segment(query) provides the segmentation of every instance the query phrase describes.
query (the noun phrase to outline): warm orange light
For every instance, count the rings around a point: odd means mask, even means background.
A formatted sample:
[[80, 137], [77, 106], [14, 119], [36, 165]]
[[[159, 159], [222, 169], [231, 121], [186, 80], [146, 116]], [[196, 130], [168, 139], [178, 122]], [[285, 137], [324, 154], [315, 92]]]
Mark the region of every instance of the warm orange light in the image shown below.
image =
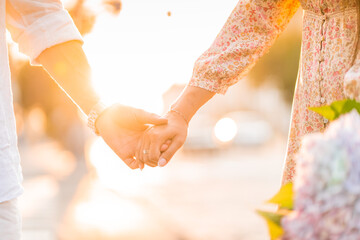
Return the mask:
[[88, 202], [80, 203], [75, 209], [75, 218], [77, 222], [82, 229], [89, 229], [102, 232], [109, 234], [116, 234], [131, 231], [137, 228], [142, 220], [143, 216], [140, 208], [136, 205], [131, 202], [117, 197], [110, 193], [107, 194], [103, 192], [101, 193], [103, 194], [95, 196]]
[[165, 178], [163, 169], [145, 167], [144, 171], [129, 169], [122, 161], [105, 143], [102, 139], [98, 138], [91, 144], [89, 156], [91, 164], [95, 167], [100, 183], [106, 188], [118, 191], [124, 194], [135, 195], [142, 193], [152, 186], [160, 184], [164, 182]]
[[55, 71], [57, 75], [63, 75], [67, 74], [68, 71], [67, 66], [64, 62], [57, 62], [55, 65]]

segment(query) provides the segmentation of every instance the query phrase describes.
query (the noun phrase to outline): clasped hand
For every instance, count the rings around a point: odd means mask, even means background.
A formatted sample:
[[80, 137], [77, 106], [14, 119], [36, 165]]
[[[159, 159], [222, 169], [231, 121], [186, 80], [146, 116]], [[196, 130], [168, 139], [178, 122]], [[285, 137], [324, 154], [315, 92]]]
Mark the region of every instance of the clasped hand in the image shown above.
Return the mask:
[[150, 126], [143, 134], [140, 141], [138, 142], [137, 149], [135, 156], [142, 164], [145, 164], [151, 167], [155, 167], [157, 166], [164, 167], [170, 161], [173, 156], [180, 148], [184, 143], [186, 139], [187, 135], [188, 126], [187, 122], [176, 113], [172, 112], [168, 112], [165, 117], [168, 121], [167, 125], [154, 126]]
[[187, 134], [188, 127], [186, 121], [175, 113], [169, 112], [163, 117], [138, 109], [118, 104], [115, 104], [104, 111], [96, 121], [96, 126], [100, 135], [111, 149], [123, 160], [126, 165], [132, 169], [144, 168], [145, 164], [151, 167], [164, 166], [168, 163], [179, 148], [184, 144]]

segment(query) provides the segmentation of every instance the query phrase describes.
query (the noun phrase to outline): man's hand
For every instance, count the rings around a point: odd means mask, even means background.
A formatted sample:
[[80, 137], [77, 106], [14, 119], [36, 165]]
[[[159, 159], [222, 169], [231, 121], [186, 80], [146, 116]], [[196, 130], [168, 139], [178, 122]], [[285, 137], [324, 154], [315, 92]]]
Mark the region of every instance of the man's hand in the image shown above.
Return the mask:
[[96, 127], [98, 130], [100, 135], [110, 147], [125, 163], [128, 166], [132, 169], [142, 168], [144, 167], [143, 163], [134, 158], [137, 145], [141, 138], [144, 132], [149, 126], [149, 124], [154, 125], [162, 125], [166, 124], [168, 120], [157, 115], [141, 110], [117, 104], [106, 109], [99, 117], [96, 122]]
[[170, 161], [173, 156], [180, 148], [184, 143], [187, 137], [188, 125], [184, 118], [175, 112], [170, 112], [165, 116], [168, 120], [168, 124], [160, 126], [153, 126], [146, 130], [143, 136], [139, 142], [138, 147], [136, 153], [136, 159], [146, 164], [151, 167], [155, 167], [158, 166], [163, 167]]

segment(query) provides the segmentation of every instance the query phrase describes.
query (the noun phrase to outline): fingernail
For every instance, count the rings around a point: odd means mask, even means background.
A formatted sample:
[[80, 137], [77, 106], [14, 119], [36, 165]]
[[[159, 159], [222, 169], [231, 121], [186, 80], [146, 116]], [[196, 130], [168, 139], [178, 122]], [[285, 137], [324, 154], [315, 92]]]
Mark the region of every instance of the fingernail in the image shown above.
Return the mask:
[[164, 167], [167, 163], [166, 159], [162, 158], [161, 158], [158, 163], [159, 168], [160, 167]]

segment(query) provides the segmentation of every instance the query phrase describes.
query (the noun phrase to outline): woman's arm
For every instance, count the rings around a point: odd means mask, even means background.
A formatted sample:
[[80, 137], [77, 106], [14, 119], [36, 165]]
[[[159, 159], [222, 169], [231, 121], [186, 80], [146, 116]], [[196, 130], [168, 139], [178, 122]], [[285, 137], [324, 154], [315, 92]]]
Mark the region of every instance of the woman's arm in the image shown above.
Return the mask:
[[269, 49], [288, 24], [291, 19], [298, 9], [300, 5], [299, 0], [240, 0], [222, 29], [209, 49], [202, 54], [195, 63], [193, 75], [188, 85], [200, 87], [213, 92], [224, 94], [230, 86], [236, 83], [246, 75], [256, 63]]
[[[170, 111], [167, 115], [169, 119], [169, 123], [167, 127], [153, 128], [149, 130], [147, 136], [144, 141], [154, 141], [151, 143], [143, 143], [138, 145], [139, 159], [143, 158], [152, 165], [158, 161], [160, 155], [159, 148], [160, 145], [159, 140], [170, 139], [172, 142], [168, 150], [161, 154], [160, 165], [166, 164], [185, 141], [187, 129], [184, 124], [189, 121], [199, 108], [204, 104], [216, 93], [224, 94], [230, 86], [234, 84], [245, 75], [255, 64], [260, 57], [265, 54], [281, 32], [283, 31], [290, 20], [300, 6], [299, 0], [240, 0], [212, 45], [195, 63], [192, 79], [186, 89], [172, 106], [175, 111]], [[144, 150], [150, 154], [143, 154]], [[155, 133], [156, 139], [151, 135]]]

